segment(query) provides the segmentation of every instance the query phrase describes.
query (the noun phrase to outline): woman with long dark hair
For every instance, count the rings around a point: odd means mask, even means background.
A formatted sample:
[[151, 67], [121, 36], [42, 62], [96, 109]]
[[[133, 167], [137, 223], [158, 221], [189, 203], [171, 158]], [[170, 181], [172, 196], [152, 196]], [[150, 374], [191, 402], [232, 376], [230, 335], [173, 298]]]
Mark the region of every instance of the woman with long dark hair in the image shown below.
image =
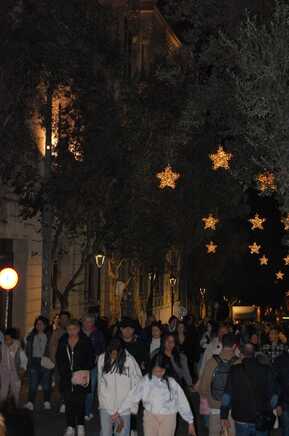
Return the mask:
[[194, 420], [189, 403], [180, 385], [172, 378], [168, 376], [168, 372], [170, 364], [169, 359], [160, 353], [153, 357], [150, 363], [148, 374], [142, 380], [130, 393], [126, 399], [120, 406], [117, 412], [113, 417], [114, 422], [119, 419], [124, 410], [129, 410], [136, 406], [142, 400], [145, 409], [144, 416], [144, 436], [174, 436], [176, 428], [176, 417], [178, 412], [188, 424], [188, 433], [195, 436]]
[[33, 329], [26, 339], [26, 353], [28, 360], [27, 371], [28, 369], [28, 383], [29, 389], [28, 398], [28, 402], [25, 407], [29, 410], [33, 411], [39, 384], [42, 386], [44, 397], [44, 410], [50, 410], [51, 408], [50, 400], [51, 394], [52, 374], [53, 364], [51, 361], [51, 367], [46, 366], [44, 357], [49, 362], [48, 355], [49, 357], [49, 342], [50, 338], [49, 327], [49, 320], [42, 316], [39, 316], [35, 321]]
[[140, 368], [133, 356], [128, 353], [124, 347], [123, 343], [118, 339], [113, 339], [108, 346], [105, 353], [101, 354], [98, 360], [98, 396], [100, 413], [101, 429], [101, 436], [110, 436], [116, 433], [120, 436], [130, 436], [130, 409], [122, 409], [121, 420], [113, 422], [112, 417], [116, 412], [127, 397], [132, 388], [137, 385], [142, 376]]
[[162, 341], [161, 352], [168, 358], [169, 362], [169, 367], [168, 371], [170, 376], [176, 379], [177, 382], [183, 387], [192, 387], [193, 383], [188, 364], [188, 360], [185, 354], [179, 351], [177, 344], [177, 340], [175, 335], [168, 333], [163, 336]]

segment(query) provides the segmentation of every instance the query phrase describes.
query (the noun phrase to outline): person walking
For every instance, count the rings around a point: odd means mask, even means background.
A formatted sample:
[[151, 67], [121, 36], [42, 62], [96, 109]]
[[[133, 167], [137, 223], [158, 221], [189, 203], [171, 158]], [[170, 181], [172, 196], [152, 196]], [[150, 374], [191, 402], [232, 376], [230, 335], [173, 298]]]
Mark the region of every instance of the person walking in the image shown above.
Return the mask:
[[116, 433], [120, 436], [130, 436], [130, 410], [123, 409], [122, 414], [122, 424], [120, 427], [118, 422], [113, 424], [112, 417], [124, 401], [131, 390], [139, 382], [142, 377], [141, 371], [135, 359], [125, 349], [122, 342], [118, 339], [113, 339], [107, 347], [106, 352], [101, 355], [98, 360], [98, 396], [100, 413], [101, 431], [101, 436], [110, 436]]
[[[210, 360], [208, 360], [198, 384], [198, 390], [201, 396], [208, 401], [210, 411], [209, 420], [209, 436], [219, 436], [221, 432], [220, 411], [221, 403], [226, 386], [228, 378], [232, 365], [236, 363], [239, 359], [235, 356], [236, 342], [236, 337], [232, 334], [228, 334], [222, 337], [222, 352], [218, 355], [213, 356]], [[231, 427], [231, 431], [234, 435], [234, 428], [232, 423]]]
[[67, 336], [64, 340], [60, 341], [56, 355], [57, 366], [59, 371], [61, 388], [64, 393], [64, 397], [66, 408], [66, 418], [67, 428], [64, 436], [74, 436], [77, 428], [77, 436], [85, 436], [85, 429], [84, 425], [85, 419], [85, 402], [86, 396], [90, 389], [90, 371], [94, 365], [93, 352], [90, 340], [85, 336], [80, 334], [80, 323], [76, 320], [70, 320], [67, 326]]
[[150, 357], [152, 357], [155, 353], [160, 351], [161, 344], [161, 340], [163, 332], [161, 322], [154, 321], [151, 326], [151, 330], [149, 342], [149, 347]]
[[97, 328], [95, 324], [95, 320], [93, 315], [87, 314], [82, 319], [82, 333], [90, 340], [92, 347], [93, 353], [93, 357], [94, 365], [90, 372], [90, 378], [91, 388], [90, 392], [86, 395], [85, 414], [85, 420], [90, 421], [94, 417], [93, 413], [93, 409], [95, 397], [97, 382], [97, 362], [98, 358], [105, 350], [105, 340], [103, 335], [101, 331]]
[[[70, 313], [66, 311], [61, 311], [59, 314], [56, 326], [52, 333], [49, 344], [49, 356], [52, 361], [56, 364], [56, 356], [57, 351], [58, 347], [60, 341], [66, 333], [66, 329], [68, 324], [71, 317]], [[54, 373], [54, 378], [55, 382], [58, 387], [60, 395], [60, 406], [59, 413], [65, 414], [64, 394], [65, 393], [61, 392], [60, 385], [59, 373], [58, 369], [57, 364]]]
[[279, 397], [277, 411], [279, 416], [282, 432], [282, 436], [289, 436], [289, 376], [288, 378], [289, 370], [289, 352], [286, 351], [278, 357], [275, 361], [273, 367], [274, 374], [277, 384], [279, 392]]
[[39, 385], [41, 385], [44, 393], [44, 410], [51, 410], [51, 405], [50, 400], [51, 396], [52, 372], [54, 366], [49, 357], [49, 342], [50, 338], [49, 331], [49, 320], [42, 316], [39, 316], [35, 321], [33, 330], [28, 336], [26, 340], [26, 353], [28, 360], [28, 386], [29, 390], [28, 397], [28, 402], [25, 407], [30, 411], [34, 410], [37, 391]]
[[223, 397], [221, 407], [221, 427], [225, 430], [229, 430], [231, 425], [229, 419], [230, 410], [235, 423], [236, 436], [253, 436], [258, 435], [267, 436], [273, 427], [274, 423], [273, 407], [276, 407], [278, 397], [275, 391], [274, 385], [273, 372], [269, 366], [260, 364], [254, 356], [255, 351], [252, 344], [245, 344], [243, 354], [243, 359], [241, 363], [232, 366]]
[[114, 423], [121, 419], [122, 412], [133, 409], [142, 400], [144, 407], [144, 436], [174, 436], [176, 428], [176, 419], [178, 412], [188, 424], [188, 434], [195, 436], [194, 420], [189, 403], [180, 385], [172, 378], [168, 377], [169, 359], [159, 352], [151, 361], [148, 373], [130, 393], [113, 417]]
[[277, 328], [272, 328], [269, 333], [268, 335], [268, 339], [269, 343], [265, 344], [261, 347], [261, 353], [262, 353], [267, 356], [270, 361], [271, 364], [273, 364], [276, 358], [281, 355], [286, 351], [288, 350], [288, 346], [286, 341], [285, 343], [280, 340], [280, 334]]
[[21, 375], [25, 372], [27, 365], [27, 359], [24, 352], [21, 348], [20, 342], [16, 338], [16, 333], [15, 329], [7, 329], [4, 333], [4, 340], [2, 345], [0, 345], [0, 403], [3, 403], [7, 400], [10, 393], [15, 405], [18, 406], [21, 386]]
[[135, 359], [143, 372], [145, 371], [149, 357], [149, 351], [147, 345], [140, 340], [137, 336], [135, 332], [136, 328], [136, 325], [135, 321], [127, 318], [121, 321], [120, 326], [120, 339], [122, 340], [124, 347]]

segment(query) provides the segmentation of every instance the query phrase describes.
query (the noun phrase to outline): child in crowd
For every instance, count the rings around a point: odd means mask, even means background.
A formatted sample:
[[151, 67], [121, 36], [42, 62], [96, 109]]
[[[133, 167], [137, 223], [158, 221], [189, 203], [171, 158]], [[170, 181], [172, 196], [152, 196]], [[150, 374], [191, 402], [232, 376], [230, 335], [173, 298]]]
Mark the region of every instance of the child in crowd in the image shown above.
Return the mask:
[[27, 364], [27, 359], [25, 353], [21, 348], [20, 343], [16, 338], [16, 333], [15, 329], [7, 329], [4, 333], [4, 339], [3, 344], [0, 345], [0, 400], [1, 403], [5, 402], [10, 394], [16, 406], [18, 405], [21, 386], [21, 375], [26, 370]]
[[[125, 400], [133, 387], [140, 381], [142, 376], [140, 368], [133, 356], [128, 353], [119, 339], [112, 340], [104, 354], [100, 355], [98, 362], [98, 392], [101, 427], [101, 436], [110, 436], [116, 432], [120, 436], [130, 436], [130, 407], [122, 409], [122, 419], [113, 423], [112, 417]], [[138, 405], [135, 407], [137, 412]]]
[[144, 436], [174, 436], [176, 428], [176, 421], [178, 412], [188, 424], [188, 434], [195, 436], [194, 420], [189, 403], [181, 387], [174, 379], [167, 376], [167, 371], [169, 367], [169, 359], [162, 354], [158, 354], [152, 359], [148, 373], [130, 393], [120, 406], [117, 413], [112, 416], [113, 421], [119, 422], [124, 411], [131, 410], [142, 400], [145, 411], [144, 414]]

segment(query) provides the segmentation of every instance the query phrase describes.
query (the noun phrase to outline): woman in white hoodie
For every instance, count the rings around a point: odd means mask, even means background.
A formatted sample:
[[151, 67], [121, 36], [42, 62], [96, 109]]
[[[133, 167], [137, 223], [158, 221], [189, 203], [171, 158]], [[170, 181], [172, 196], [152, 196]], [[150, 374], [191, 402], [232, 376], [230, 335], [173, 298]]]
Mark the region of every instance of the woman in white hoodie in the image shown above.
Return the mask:
[[[106, 352], [101, 355], [98, 360], [98, 396], [100, 413], [101, 429], [101, 436], [111, 436], [116, 433], [119, 436], [130, 436], [130, 416], [131, 412], [130, 408], [122, 409], [121, 420], [116, 420], [113, 422], [112, 417], [117, 412], [121, 405], [127, 397], [129, 393], [138, 383], [141, 379], [142, 375], [141, 371], [135, 359], [125, 350], [121, 341], [115, 338], [108, 346]], [[139, 406], [137, 403], [135, 412]]]
[[149, 372], [131, 392], [118, 409], [118, 412], [111, 418], [116, 422], [121, 419], [124, 410], [133, 409], [142, 400], [145, 411], [144, 414], [144, 436], [174, 436], [176, 428], [176, 419], [178, 412], [188, 424], [188, 434], [195, 436], [194, 420], [189, 403], [181, 387], [174, 379], [167, 376], [166, 373], [169, 367], [169, 359], [160, 352], [152, 359]]

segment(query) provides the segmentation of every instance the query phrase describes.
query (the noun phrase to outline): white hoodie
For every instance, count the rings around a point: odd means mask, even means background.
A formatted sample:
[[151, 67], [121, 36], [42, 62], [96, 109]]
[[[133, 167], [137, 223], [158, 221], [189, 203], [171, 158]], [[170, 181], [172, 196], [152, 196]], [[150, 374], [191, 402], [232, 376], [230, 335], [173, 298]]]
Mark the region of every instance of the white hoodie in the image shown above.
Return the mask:
[[[105, 354], [100, 355], [98, 362], [98, 389], [99, 409], [103, 409], [112, 415], [117, 411], [128, 395], [131, 390], [136, 386], [141, 379], [142, 375], [140, 368], [133, 356], [126, 351], [126, 359], [122, 375], [118, 372], [103, 373], [104, 360]], [[123, 410], [122, 415], [129, 415], [131, 412], [130, 408]], [[133, 410], [137, 410], [138, 406]]]
[[152, 414], [159, 415], [171, 415], [179, 413], [184, 420], [190, 424], [193, 423], [194, 419], [189, 403], [181, 387], [173, 378], [169, 378], [167, 383], [166, 381], [154, 376], [150, 379], [147, 374], [134, 389], [133, 389], [125, 400], [118, 409], [118, 413], [122, 416], [124, 410], [131, 409], [137, 404], [142, 401], [146, 411]]

